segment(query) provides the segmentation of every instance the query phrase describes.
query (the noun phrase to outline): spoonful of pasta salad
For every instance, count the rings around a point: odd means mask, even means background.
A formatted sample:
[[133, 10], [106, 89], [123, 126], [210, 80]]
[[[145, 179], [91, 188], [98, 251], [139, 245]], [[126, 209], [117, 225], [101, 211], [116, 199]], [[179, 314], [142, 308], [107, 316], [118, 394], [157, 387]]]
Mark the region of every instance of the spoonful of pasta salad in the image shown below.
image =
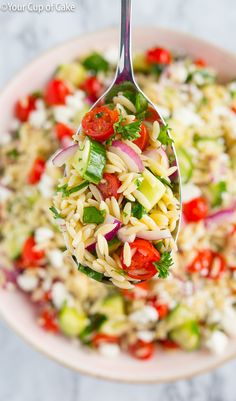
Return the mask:
[[60, 180], [52, 209], [63, 234], [68, 253], [72, 256], [79, 270], [95, 280], [127, 289], [132, 288], [135, 283], [148, 280], [155, 276], [162, 279], [167, 278], [172, 262], [171, 251], [176, 248], [175, 242], [178, 234], [180, 213], [180, 179], [174, 146], [168, 128], [157, 109], [146, 97], [136, 84], [133, 73], [131, 53], [131, 0], [121, 0], [121, 24], [120, 55], [116, 75], [113, 83], [105, 93], [84, 116], [80, 127], [74, 137], [75, 143], [55, 155], [53, 161], [56, 166], [65, 166], [65, 175]]

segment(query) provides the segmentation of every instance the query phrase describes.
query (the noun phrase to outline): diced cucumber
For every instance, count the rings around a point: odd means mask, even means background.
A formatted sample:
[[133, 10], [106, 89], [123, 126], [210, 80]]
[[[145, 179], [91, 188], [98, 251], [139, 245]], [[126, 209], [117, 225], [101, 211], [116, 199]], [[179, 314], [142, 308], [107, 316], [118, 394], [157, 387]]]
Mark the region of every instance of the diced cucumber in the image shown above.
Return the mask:
[[138, 53], [134, 55], [133, 62], [133, 66], [135, 71], [140, 72], [146, 72], [150, 71], [150, 66], [146, 60], [145, 54], [141, 53]]
[[149, 170], [145, 169], [143, 173], [142, 174], [143, 179], [141, 185], [140, 185], [138, 190], [134, 191], [133, 193], [135, 197], [141, 205], [145, 208], [147, 212], [153, 208], [162, 197], [164, 194], [166, 189], [162, 182], [155, 177]]
[[186, 150], [181, 147], [178, 147], [177, 150], [177, 155], [180, 168], [181, 177], [182, 179], [182, 183], [185, 184], [189, 181], [192, 176], [193, 172], [193, 164], [191, 158], [188, 154]]
[[124, 315], [125, 311], [124, 310], [124, 299], [118, 294], [112, 294], [114, 295], [107, 296], [100, 304], [98, 312], [112, 318], [114, 318], [118, 316]]
[[76, 308], [70, 307], [65, 306], [60, 312], [59, 317], [59, 323], [60, 327], [64, 334], [68, 335], [69, 336], [77, 336], [84, 330], [87, 325], [89, 320], [88, 319], [84, 312], [78, 312]]
[[199, 327], [196, 321], [190, 321], [172, 330], [169, 334], [170, 339], [177, 343], [180, 347], [186, 351], [192, 351], [200, 347], [200, 332]]
[[99, 331], [100, 332], [109, 335], [115, 335], [119, 336], [123, 334], [127, 329], [127, 320], [125, 319], [109, 319], [103, 323]]
[[167, 325], [167, 330], [170, 331], [177, 327], [178, 327], [184, 324], [189, 321], [193, 321], [195, 318], [194, 314], [191, 309], [190, 309], [186, 306], [182, 304], [178, 304], [170, 313], [167, 317], [166, 319]]
[[223, 195], [227, 190], [227, 186], [225, 181], [220, 181], [220, 182], [213, 184], [210, 185], [209, 188], [211, 199], [211, 203], [212, 207], [216, 207], [221, 205], [223, 201]]
[[11, 259], [17, 259], [21, 254], [23, 246], [26, 240], [30, 235], [31, 233], [29, 227], [22, 225], [17, 225], [6, 234], [4, 243], [5, 245], [6, 251]]
[[121, 241], [116, 237], [115, 236], [112, 240], [108, 241], [109, 252], [111, 253], [116, 251], [120, 246], [121, 245]]
[[73, 63], [64, 64], [60, 65], [56, 73], [56, 77], [60, 79], [64, 80], [70, 83], [75, 86], [78, 86], [83, 83], [86, 78], [87, 74], [87, 72], [83, 65], [82, 65], [78, 62], [71, 62]]
[[73, 163], [75, 168], [77, 169], [79, 173], [84, 179], [96, 184], [98, 184], [101, 180], [103, 175], [103, 171], [106, 163], [106, 154], [105, 147], [100, 143], [95, 141], [88, 137], [86, 137], [85, 141], [85, 145], [83, 149], [79, 149], [75, 154]]

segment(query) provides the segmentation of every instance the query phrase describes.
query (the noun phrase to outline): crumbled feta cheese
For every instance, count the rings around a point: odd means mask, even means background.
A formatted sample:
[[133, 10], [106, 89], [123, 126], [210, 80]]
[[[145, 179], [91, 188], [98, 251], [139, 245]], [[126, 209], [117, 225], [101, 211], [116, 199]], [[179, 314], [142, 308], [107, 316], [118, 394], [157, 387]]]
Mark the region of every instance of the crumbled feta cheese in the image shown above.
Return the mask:
[[133, 322], [138, 324], [142, 324], [144, 325], [150, 323], [152, 323], [158, 321], [158, 313], [156, 309], [154, 307], [147, 305], [148, 306], [144, 306], [142, 309], [135, 311], [129, 315], [129, 319]]
[[215, 309], [215, 306], [214, 305], [210, 305], [211, 309], [208, 317], [207, 320], [208, 323], [211, 324], [219, 323], [220, 322], [222, 318], [222, 314], [219, 310]]
[[72, 95], [68, 95], [66, 98], [66, 104], [74, 113], [78, 111], [78, 110], [83, 108], [84, 106], [84, 101], [85, 95], [83, 91], [79, 90], [78, 90]]
[[10, 124], [10, 130], [13, 131], [17, 131], [20, 127], [21, 123], [20, 122], [17, 118], [16, 118], [12, 119], [12, 120]]
[[48, 256], [49, 260], [53, 267], [60, 269], [64, 264], [64, 257], [63, 252], [58, 249], [53, 249], [48, 252]]
[[143, 331], [138, 331], [137, 334], [137, 338], [143, 341], [148, 342], [152, 342], [154, 340], [155, 334], [154, 332], [146, 330], [141, 330]]
[[35, 234], [35, 240], [37, 244], [43, 243], [44, 242], [52, 238], [53, 238], [54, 234], [52, 230], [47, 227], [40, 227], [36, 229]]
[[199, 115], [189, 108], [185, 107], [181, 107], [183, 108], [179, 108], [174, 111], [174, 118], [178, 121], [185, 126], [189, 126], [194, 125], [203, 126], [204, 124], [202, 119]]
[[223, 353], [228, 343], [228, 338], [223, 332], [219, 331], [213, 331], [212, 335], [211, 335], [205, 343], [205, 346], [212, 352], [219, 355]]
[[37, 186], [42, 196], [46, 198], [51, 198], [54, 192], [54, 182], [53, 180], [48, 174], [44, 173], [41, 177], [40, 181]]
[[183, 203], [187, 203], [191, 201], [191, 200], [196, 198], [200, 196], [201, 196], [201, 191], [198, 186], [197, 186], [193, 184], [187, 184], [182, 186], [182, 201]]
[[6, 132], [5, 132], [1, 134], [0, 137], [0, 145], [5, 145], [11, 142], [11, 138], [12, 140], [10, 133]]
[[23, 291], [30, 292], [34, 290], [38, 285], [38, 278], [34, 275], [26, 274], [22, 273], [24, 274], [19, 275], [17, 279], [17, 282], [19, 286]]
[[177, 63], [176, 63], [169, 66], [168, 71], [172, 80], [177, 83], [183, 83], [186, 81], [188, 73], [186, 68], [184, 64], [181, 62]]
[[99, 347], [98, 349], [101, 355], [108, 357], [114, 357], [118, 356], [120, 352], [120, 348], [118, 344], [116, 344], [102, 343]]
[[230, 306], [227, 306], [224, 310], [222, 316], [221, 324], [225, 332], [231, 337], [236, 338], [236, 313], [234, 309]]
[[55, 106], [53, 109], [53, 113], [54, 117], [57, 122], [63, 123], [67, 125], [70, 124], [71, 120], [74, 116], [75, 113], [74, 110], [67, 106]]
[[52, 301], [54, 305], [57, 309], [60, 309], [66, 301], [68, 296], [68, 293], [64, 284], [60, 282], [53, 283], [51, 291]]
[[4, 186], [3, 187], [0, 183], [0, 203], [2, 203], [6, 201], [11, 195], [12, 191], [11, 193], [11, 190], [10, 190]]
[[104, 54], [104, 57], [110, 64], [115, 65], [117, 64], [118, 56], [118, 48], [114, 47], [111, 47], [107, 49]]
[[45, 124], [47, 120], [47, 113], [45, 109], [36, 109], [31, 112], [29, 116], [29, 122], [33, 127], [38, 128], [42, 128]]

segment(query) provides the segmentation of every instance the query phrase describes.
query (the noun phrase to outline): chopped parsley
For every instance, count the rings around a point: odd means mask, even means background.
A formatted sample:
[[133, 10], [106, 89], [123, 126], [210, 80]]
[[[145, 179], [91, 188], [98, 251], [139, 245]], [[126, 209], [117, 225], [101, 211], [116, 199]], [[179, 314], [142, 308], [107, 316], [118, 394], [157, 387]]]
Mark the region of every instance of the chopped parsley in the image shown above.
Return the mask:
[[102, 118], [102, 116], [105, 114], [102, 112], [100, 112], [95, 115], [95, 116], [97, 119]]
[[15, 148], [13, 149], [12, 149], [7, 152], [7, 156], [14, 160], [18, 160], [16, 159], [18, 158], [20, 154], [18, 150]]
[[99, 210], [94, 206], [87, 206], [89, 207], [84, 207], [83, 214], [83, 222], [84, 224], [88, 224], [92, 223], [99, 224], [103, 223], [105, 219], [105, 214], [106, 214], [105, 210]]
[[84, 59], [83, 64], [83, 65], [86, 69], [94, 72], [97, 73], [100, 71], [104, 71], [105, 72], [108, 70], [109, 66], [109, 64], [105, 58], [100, 54], [96, 52], [93, 53]]
[[164, 279], [168, 277], [170, 268], [173, 264], [173, 259], [172, 261], [171, 253], [167, 251], [165, 251], [161, 256], [160, 260], [157, 262], [153, 262], [158, 272], [158, 277], [162, 279]]
[[129, 92], [133, 92], [134, 94], [136, 90], [134, 84], [133, 84], [129, 81], [122, 82], [124, 83], [114, 85], [111, 90], [110, 90], [106, 96], [105, 100], [106, 104], [108, 103], [112, 103], [113, 101], [113, 97], [118, 96], [116, 95], [120, 92], [123, 92], [123, 94]]
[[63, 218], [62, 217], [60, 213], [59, 213], [57, 209], [53, 206], [52, 205], [49, 209], [53, 214], [55, 219]]
[[140, 220], [146, 212], [144, 207], [137, 201], [136, 202], [132, 204], [131, 212], [132, 216]]
[[159, 137], [158, 135], [158, 140], [164, 145], [169, 145], [173, 143], [173, 139], [169, 137], [168, 130], [170, 130], [169, 126], [168, 125], [168, 124], [165, 125], [161, 125], [160, 130]]
[[126, 125], [122, 125], [122, 123], [124, 120], [124, 119], [121, 115], [119, 119], [114, 125], [114, 130], [117, 135], [117, 133], [121, 134], [121, 135], [123, 139], [134, 140], [140, 137], [141, 121], [142, 120], [138, 120]]
[[89, 182], [87, 181], [83, 181], [82, 183], [76, 186], [69, 189], [68, 188], [68, 184], [64, 184], [63, 186], [59, 187], [58, 186], [56, 192], [62, 192], [62, 196], [65, 197], [67, 197], [73, 193], [77, 192], [82, 189], [88, 186], [89, 184]]

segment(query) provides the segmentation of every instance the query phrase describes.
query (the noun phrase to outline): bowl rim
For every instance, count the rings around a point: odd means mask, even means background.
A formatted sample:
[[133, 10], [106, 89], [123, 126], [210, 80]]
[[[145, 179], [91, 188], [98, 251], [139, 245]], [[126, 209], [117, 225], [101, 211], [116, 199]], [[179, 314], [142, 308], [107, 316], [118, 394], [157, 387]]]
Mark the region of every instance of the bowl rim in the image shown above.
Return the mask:
[[[79, 367], [72, 366], [59, 357], [51, 354], [46, 351], [43, 346], [36, 344], [31, 338], [26, 336], [17, 326], [13, 324], [11, 320], [6, 318], [7, 316], [0, 307], [0, 317], [7, 326], [35, 350], [48, 358], [52, 361], [80, 374], [86, 375], [98, 379], [121, 383], [134, 384], [154, 384], [169, 383], [181, 380], [189, 379], [202, 374], [208, 373], [217, 368], [218, 368], [236, 357], [236, 352], [222, 358], [218, 361], [214, 361], [205, 368], [200, 368], [193, 373], [180, 374], [180, 375], [177, 374], [170, 379], [166, 378], [156, 379], [142, 379], [138, 381], [134, 379], [128, 379], [115, 377], [115, 378], [107, 376], [103, 373], [98, 374]], [[0, 89], [0, 99], [3, 97], [10, 87], [12, 85], [16, 82], [21, 79], [21, 75], [25, 74], [26, 70], [31, 68], [53, 51], [58, 51], [67, 45], [75, 43], [83, 38], [87, 39], [97, 34], [108, 35], [116, 33], [117, 27], [113, 26], [109, 28], [85, 32], [55, 45], [44, 51], [16, 71]], [[192, 34], [185, 31], [177, 30], [159, 26], [151, 26], [139, 25], [134, 28], [134, 32], [140, 31], [146, 28], [165, 34], [175, 34], [179, 37], [185, 39], [189, 39], [201, 45], [205, 45], [218, 52], [232, 58], [236, 62], [236, 55], [235, 53], [205, 39], [200, 38]]]

